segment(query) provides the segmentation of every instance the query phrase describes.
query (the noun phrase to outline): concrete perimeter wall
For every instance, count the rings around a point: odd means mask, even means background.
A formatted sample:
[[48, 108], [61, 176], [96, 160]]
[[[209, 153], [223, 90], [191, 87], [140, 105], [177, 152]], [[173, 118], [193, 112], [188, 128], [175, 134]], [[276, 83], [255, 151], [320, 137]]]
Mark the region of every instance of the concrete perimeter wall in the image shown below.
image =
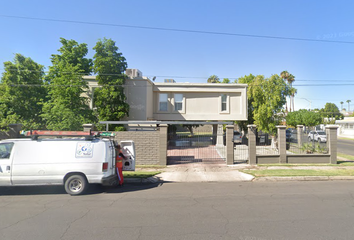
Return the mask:
[[136, 158], [136, 165], [160, 165], [164, 166], [167, 165], [167, 124], [161, 124], [156, 131], [125, 131], [115, 132], [116, 136], [115, 135], [115, 139], [119, 142], [123, 140], [133, 140], [135, 144]]
[[115, 132], [116, 136], [115, 135], [115, 139], [119, 142], [123, 140], [133, 140], [135, 144], [136, 158], [136, 165], [160, 165], [159, 152], [159, 131], [122, 131], [120, 132]]
[[[330, 164], [337, 164], [337, 126], [332, 125], [326, 126], [327, 136], [327, 145], [329, 150], [329, 154], [287, 154], [286, 147], [286, 126], [277, 126], [278, 130], [278, 145], [277, 150], [280, 154], [266, 155], [256, 154], [256, 125], [248, 125], [249, 140], [249, 164], [253, 165], [258, 164], [306, 164], [317, 164], [321, 163]], [[298, 126], [298, 132], [301, 132], [303, 126]]]

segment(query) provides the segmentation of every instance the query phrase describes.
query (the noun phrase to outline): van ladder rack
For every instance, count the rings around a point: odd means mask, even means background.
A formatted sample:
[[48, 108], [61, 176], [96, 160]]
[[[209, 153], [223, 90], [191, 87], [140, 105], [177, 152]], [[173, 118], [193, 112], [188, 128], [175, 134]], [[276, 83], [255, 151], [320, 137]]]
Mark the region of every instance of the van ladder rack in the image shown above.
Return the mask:
[[41, 130], [32, 130], [28, 131], [22, 131], [19, 133], [25, 136], [29, 136], [33, 138], [31, 139], [38, 139], [39, 136], [48, 136], [65, 137], [63, 136], [70, 137], [83, 137], [87, 138], [102, 137], [110, 137], [114, 136], [114, 133], [109, 132], [89, 131], [59, 131]]

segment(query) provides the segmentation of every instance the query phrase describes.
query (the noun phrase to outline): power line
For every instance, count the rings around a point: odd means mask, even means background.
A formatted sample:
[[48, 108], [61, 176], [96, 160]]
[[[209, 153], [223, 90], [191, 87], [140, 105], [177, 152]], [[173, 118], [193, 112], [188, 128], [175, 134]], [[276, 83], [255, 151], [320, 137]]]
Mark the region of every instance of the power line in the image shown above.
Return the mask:
[[[12, 84], [0, 83], [0, 87], [10, 86], [15, 87], [84, 87], [87, 85], [70, 84], [66, 84], [62, 85], [54, 84], [28, 84], [22, 83], [24, 84]], [[338, 84], [306, 84], [292, 85], [295, 87], [299, 87], [299, 86], [303, 87], [312, 86], [318, 87], [333, 86], [353, 86], [354, 84], [354, 83], [350, 84], [340, 84], [336, 83]], [[102, 85], [92, 86], [93, 87], [100, 87], [104, 86], [117, 87], [134, 87], [132, 88], [141, 87], [152, 87], [152, 86], [143, 85], [145, 86], [134, 85], [129, 85], [125, 84], [121, 85], [116, 85], [104, 84], [106, 85]], [[223, 84], [221, 83], [209, 83], [211, 84], [215, 84], [216, 86], [219, 84]], [[262, 86], [260, 85], [251, 85], [254, 86]], [[173, 84], [177, 84], [179, 83], [175, 83]]]
[[[296, 79], [295, 82], [347, 82], [351, 83], [352, 81], [354, 84], [354, 79], [352, 80], [340, 80], [336, 79], [330, 80], [326, 80], [312, 79], [314, 80], [308, 79]], [[209, 77], [182, 76], [178, 76], [158, 75], [146, 75], [149, 77], [171, 78], [190, 79], [208, 79]], [[66, 71], [54, 71], [55, 73], [70, 74], [84, 76], [98, 76], [96, 75], [89, 75], [92, 73], [82, 73]], [[26, 72], [39, 72], [48, 73], [51, 71], [42, 71], [25, 69], [21, 70], [22, 69], [9, 69], [9, 71]], [[124, 74], [104, 73], [103, 73], [99, 75], [106, 76], [123, 76], [127, 74]], [[230, 77], [218, 77], [221, 79], [227, 78], [230, 79], [234, 79], [236, 80], [240, 78]], [[5, 70], [6, 69], [0, 68], [1, 70]], [[301, 85], [295, 85], [298, 86], [303, 86]]]
[[212, 31], [192, 30], [172, 28], [153, 27], [134, 25], [117, 24], [107, 23], [90, 22], [71, 20], [55, 19], [45, 18], [27, 17], [23, 16], [5, 15], [1, 14], [0, 17], [14, 18], [21, 19], [32, 20], [45, 21], [54, 22], [71, 23], [91, 25], [107, 26], [114, 27], [119, 27], [139, 29], [156, 30], [163, 31], [184, 32], [189, 33], [208, 34], [215, 35], [234, 36], [239, 37], [262, 38], [270, 39], [285, 40], [300, 41], [315, 42], [336, 43], [349, 44], [354, 44], [354, 42], [350, 41], [344, 41], [326, 40], [320, 39], [302, 38], [288, 37], [274, 36], [266, 35], [244, 34], [239, 33], [217, 32]]

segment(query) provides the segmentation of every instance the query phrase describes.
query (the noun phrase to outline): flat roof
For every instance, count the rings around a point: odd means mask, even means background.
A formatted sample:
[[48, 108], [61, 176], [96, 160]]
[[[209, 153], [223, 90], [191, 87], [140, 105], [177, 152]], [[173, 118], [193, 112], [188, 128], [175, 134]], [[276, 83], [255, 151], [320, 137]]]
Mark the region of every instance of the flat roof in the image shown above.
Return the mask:
[[179, 124], [190, 125], [208, 125], [221, 124], [232, 125], [235, 123], [233, 122], [224, 122], [213, 121], [209, 122], [203, 121], [101, 121], [100, 124], [106, 124], [106, 129], [108, 129], [108, 125], [110, 124], [121, 125], [125, 124], [138, 125], [153, 125], [166, 124], [175, 125]]

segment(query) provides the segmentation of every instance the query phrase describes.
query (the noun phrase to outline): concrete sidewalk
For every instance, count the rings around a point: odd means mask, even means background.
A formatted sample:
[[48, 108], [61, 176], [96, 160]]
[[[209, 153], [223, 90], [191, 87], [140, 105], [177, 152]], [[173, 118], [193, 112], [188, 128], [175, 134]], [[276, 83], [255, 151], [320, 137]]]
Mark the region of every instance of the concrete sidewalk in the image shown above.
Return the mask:
[[255, 178], [251, 175], [240, 172], [238, 169], [243, 168], [249, 165], [242, 166], [238, 165], [232, 166], [228, 166], [224, 164], [210, 164], [192, 163], [187, 164], [183, 164], [169, 165], [165, 168], [161, 169], [147, 169], [145, 168], [137, 170], [147, 171], [151, 170], [163, 172], [151, 178], [146, 179], [142, 180], [136, 179], [126, 179], [125, 182], [226, 182], [247, 181], [251, 181]]
[[180, 165], [168, 166], [162, 173], [155, 176], [159, 178], [164, 182], [223, 182], [246, 181], [252, 181], [254, 177], [248, 174], [243, 173], [238, 171], [236, 167], [223, 165], [213, 164], [182, 164]]
[[[354, 166], [276, 166], [271, 166], [265, 167], [251, 166], [247, 164], [238, 164], [230, 166], [225, 165], [225, 163], [219, 164], [193, 163], [189, 163], [187, 164], [181, 164], [169, 165], [162, 169], [153, 169], [142, 168], [136, 170], [147, 171], [161, 171], [161, 173], [153, 177], [145, 179], [125, 179], [125, 182], [199, 182], [228, 182], [251, 181], [317, 181], [340, 180], [354, 180], [354, 176], [310, 176], [288, 177], [263, 177], [255, 178], [254, 176], [240, 172], [241, 169], [259, 168], [270, 169], [338, 169], [342, 168], [354, 170]], [[338, 157], [338, 160], [346, 160], [341, 158]]]

